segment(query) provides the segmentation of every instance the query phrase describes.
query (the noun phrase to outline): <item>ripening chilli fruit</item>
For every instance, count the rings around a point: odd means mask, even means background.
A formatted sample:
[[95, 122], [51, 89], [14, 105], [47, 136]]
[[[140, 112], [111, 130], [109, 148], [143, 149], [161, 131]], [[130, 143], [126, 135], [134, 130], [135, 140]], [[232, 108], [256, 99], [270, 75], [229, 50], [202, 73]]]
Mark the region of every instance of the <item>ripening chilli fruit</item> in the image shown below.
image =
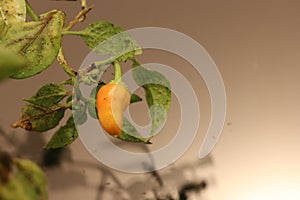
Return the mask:
[[96, 100], [96, 104], [97, 108], [99, 121], [105, 131], [110, 134], [114, 136], [120, 136], [122, 132], [123, 115], [125, 110], [130, 103], [130, 94], [127, 89], [121, 84], [114, 83], [110, 83], [105, 85], [100, 88], [97, 94]]

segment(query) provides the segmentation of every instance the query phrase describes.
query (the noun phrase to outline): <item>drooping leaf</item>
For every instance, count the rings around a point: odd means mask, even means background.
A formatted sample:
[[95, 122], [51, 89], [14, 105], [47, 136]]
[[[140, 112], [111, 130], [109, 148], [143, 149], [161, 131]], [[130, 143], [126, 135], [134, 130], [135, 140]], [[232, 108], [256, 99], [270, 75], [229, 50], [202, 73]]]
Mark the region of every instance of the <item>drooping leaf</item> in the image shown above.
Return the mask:
[[170, 84], [167, 78], [162, 74], [156, 71], [150, 70], [145, 68], [141, 66], [135, 60], [133, 63], [133, 69], [132, 73], [133, 77], [137, 84], [145, 89], [147, 103], [150, 110], [150, 114], [152, 122], [151, 136], [157, 129], [162, 126], [165, 121], [170, 107], [171, 99], [171, 93]]
[[125, 61], [134, 57], [134, 55], [138, 55], [141, 54], [141, 49], [139, 46], [127, 33], [123, 32], [123, 29], [106, 21], [99, 21], [91, 24], [85, 29], [75, 34], [80, 35], [90, 49], [94, 50], [99, 53], [105, 55], [115, 56], [119, 62]]
[[126, 117], [124, 117], [123, 122], [122, 128], [122, 132], [121, 136], [117, 137], [119, 139], [124, 140], [122, 141], [132, 142], [148, 144], [151, 144], [150, 140], [152, 139], [150, 138], [143, 138], [138, 132], [134, 126], [130, 123]]
[[74, 141], [75, 141], [78, 136], [78, 134], [77, 130], [75, 126], [73, 115], [67, 120], [66, 125], [62, 126], [58, 131], [56, 131], [48, 143], [45, 147], [47, 149], [51, 149], [60, 148], [72, 143]]
[[66, 108], [57, 108], [53, 107], [49, 108], [45, 108], [37, 106], [31, 104], [27, 104], [22, 110], [22, 115], [18, 122], [12, 125], [15, 128], [20, 127], [26, 130], [31, 131], [43, 132], [51, 129], [57, 126], [60, 120], [64, 117], [64, 113]]
[[5, 35], [9, 27], [11, 27], [14, 23], [21, 22], [25, 22], [26, 16], [26, 7], [25, 0], [1, 0], [0, 3], [0, 39]]
[[41, 21], [25, 22], [21, 22], [13, 24], [8, 30], [5, 36], [2, 38], [1, 43], [5, 48], [10, 50], [13, 52], [23, 56], [27, 58], [28, 62], [28, 66], [21, 69], [11, 75], [11, 78], [20, 79], [30, 77], [39, 73], [46, 69], [49, 65], [50, 66], [56, 57], [61, 46], [61, 34], [64, 23], [65, 16], [63, 12], [58, 10], [54, 10], [40, 16]]
[[41, 87], [32, 97], [28, 99], [23, 99], [26, 101], [30, 103], [35, 105], [40, 106], [47, 108], [57, 104], [58, 103], [65, 97], [69, 94], [68, 93], [66, 89], [59, 85], [53, 83], [49, 83]]
[[167, 113], [168, 113], [171, 101], [171, 90], [167, 87], [157, 84], [148, 84], [143, 86], [145, 90], [146, 94], [146, 98], [150, 111], [150, 115], [152, 122], [152, 127], [151, 134], [154, 134], [156, 130], [162, 126], [165, 121], [167, 117]]
[[13, 73], [24, 67], [26, 67], [26, 59], [25, 61], [24, 57], [20, 56], [9, 51], [4, 49], [1, 45], [0, 47], [0, 72], [1, 70], [0, 77], [0, 81], [5, 79], [6, 78], [7, 78]]

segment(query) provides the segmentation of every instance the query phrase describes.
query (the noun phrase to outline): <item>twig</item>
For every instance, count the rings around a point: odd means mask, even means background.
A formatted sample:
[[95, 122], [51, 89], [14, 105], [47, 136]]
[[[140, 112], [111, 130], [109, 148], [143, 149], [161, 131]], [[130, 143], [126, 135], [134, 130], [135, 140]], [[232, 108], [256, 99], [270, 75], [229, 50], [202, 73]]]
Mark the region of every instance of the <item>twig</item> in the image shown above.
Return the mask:
[[65, 32], [71, 29], [77, 22], [81, 22], [85, 19], [88, 12], [92, 10], [91, 9], [94, 7], [86, 7], [86, 4], [85, 7], [79, 12], [75, 18], [71, 21], [70, 22], [66, 28], [64, 28], [63, 32]]
[[29, 15], [33, 21], [39, 21], [39, 17], [33, 10], [27, 0], [26, 1], [26, 10]]
[[65, 72], [73, 79], [71, 80], [74, 80], [77, 74], [77, 73], [67, 62], [65, 58], [64, 54], [62, 50], [62, 49], [61, 47], [57, 56], [57, 59], [59, 63], [62, 67]]
[[87, 4], [86, 0], [81, 0], [81, 8], [83, 9], [87, 8]]

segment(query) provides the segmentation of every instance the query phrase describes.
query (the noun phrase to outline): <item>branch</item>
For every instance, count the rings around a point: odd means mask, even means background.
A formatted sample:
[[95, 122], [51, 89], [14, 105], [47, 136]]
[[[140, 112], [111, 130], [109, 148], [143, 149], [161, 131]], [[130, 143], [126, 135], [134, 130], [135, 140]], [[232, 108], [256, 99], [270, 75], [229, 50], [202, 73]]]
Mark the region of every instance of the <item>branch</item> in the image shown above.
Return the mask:
[[81, 22], [85, 20], [87, 13], [94, 7], [86, 7], [86, 4], [85, 6], [77, 15], [68, 25], [66, 28], [64, 28], [63, 32], [65, 32], [71, 29], [77, 22]]
[[27, 0], [26, 1], [26, 10], [29, 15], [33, 21], [39, 21], [39, 17], [33, 10]]

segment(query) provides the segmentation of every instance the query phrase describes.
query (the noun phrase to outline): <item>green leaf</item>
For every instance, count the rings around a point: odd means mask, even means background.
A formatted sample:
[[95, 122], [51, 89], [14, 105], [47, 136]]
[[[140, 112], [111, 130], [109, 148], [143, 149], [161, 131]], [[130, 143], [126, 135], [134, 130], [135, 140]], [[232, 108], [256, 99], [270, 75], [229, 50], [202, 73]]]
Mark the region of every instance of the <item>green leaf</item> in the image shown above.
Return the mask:
[[26, 16], [26, 7], [25, 0], [1, 0], [0, 3], [0, 39], [5, 35], [9, 27], [11, 27], [14, 23], [21, 22], [25, 22]]
[[167, 116], [170, 107], [171, 99], [171, 93], [170, 84], [167, 78], [159, 72], [147, 69], [141, 66], [135, 60], [133, 63], [133, 69], [132, 73], [133, 77], [137, 84], [145, 89], [147, 103], [150, 110], [150, 114], [152, 121], [152, 127], [150, 135], [153, 135], [158, 128], [163, 125]]
[[131, 93], [130, 104], [135, 103], [142, 101], [142, 98], [136, 94], [133, 93], [132, 95]]
[[16, 200], [20, 199], [25, 200], [48, 200], [47, 193], [47, 184], [45, 175], [42, 171], [36, 164], [29, 160], [25, 160], [16, 159], [14, 162], [14, 169], [13, 173], [11, 173], [7, 182], [0, 182], [0, 200]]
[[62, 107], [57, 107], [45, 108], [29, 104], [22, 109], [22, 115], [18, 122], [11, 126], [15, 128], [20, 127], [26, 130], [30, 131], [34, 131], [43, 132], [51, 129], [57, 126], [58, 125], [60, 120], [64, 117], [64, 113], [66, 108]]
[[72, 143], [74, 141], [75, 141], [78, 136], [78, 133], [75, 126], [73, 115], [67, 120], [67, 121], [66, 125], [63, 126], [57, 131], [55, 133], [52, 137], [48, 143], [45, 147], [47, 149], [56, 148], [60, 148]]
[[41, 87], [32, 97], [28, 99], [23, 99], [26, 101], [30, 103], [35, 105], [40, 106], [47, 108], [57, 104], [58, 103], [65, 97], [69, 94], [68, 93], [66, 89], [59, 85], [51, 83], [50, 83]]
[[81, 31], [73, 33], [81, 36], [81, 37], [90, 49], [94, 50], [99, 53], [105, 55], [115, 56], [119, 62], [126, 61], [127, 59], [131, 59], [136, 55], [141, 54], [141, 49], [137, 43], [127, 33], [123, 32], [123, 29], [106, 21], [99, 21], [91, 24], [85, 29]]
[[17, 71], [23, 67], [26, 67], [26, 59], [25, 61], [24, 57], [20, 56], [9, 51], [4, 49], [1, 45], [0, 47], [0, 72], [1, 70], [0, 77], [0, 81], [1, 81], [7, 78], [13, 73]]
[[124, 117], [123, 122], [122, 128], [122, 132], [121, 136], [117, 137], [119, 139], [124, 140], [122, 141], [132, 142], [148, 144], [151, 144], [150, 140], [152, 139], [150, 138], [144, 138], [140, 136], [140, 135], [134, 126], [129, 122], [127, 118]]
[[21, 22], [13, 24], [8, 30], [6, 35], [3, 37], [1, 42], [4, 47], [27, 58], [29, 63], [28, 62], [28, 66], [21, 69], [11, 75], [11, 78], [21, 79], [33, 76], [41, 72], [51, 65], [56, 57], [61, 46], [61, 33], [64, 22], [65, 16], [63, 12], [58, 10], [54, 10], [40, 16], [41, 21], [27, 22]]
[[1, 0], [0, 3], [0, 13], [1, 13], [0, 17], [0, 21], [3, 20], [8, 24], [12, 24], [15, 22], [25, 22], [26, 16], [26, 5], [25, 0]]

